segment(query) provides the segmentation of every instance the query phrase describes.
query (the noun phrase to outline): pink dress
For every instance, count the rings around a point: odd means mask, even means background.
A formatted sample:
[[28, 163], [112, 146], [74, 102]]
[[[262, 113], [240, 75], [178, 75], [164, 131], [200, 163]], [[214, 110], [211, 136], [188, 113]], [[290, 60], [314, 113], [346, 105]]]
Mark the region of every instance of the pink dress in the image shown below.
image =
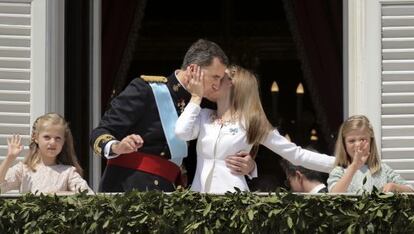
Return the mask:
[[73, 166], [59, 164], [51, 166], [40, 164], [36, 167], [36, 171], [33, 171], [21, 162], [19, 162], [7, 171], [4, 182], [0, 184], [1, 194], [11, 190], [19, 190], [20, 193], [34, 192], [43, 193], [55, 193], [71, 191], [75, 192], [88, 190], [88, 192], [92, 192], [86, 181], [83, 179]]

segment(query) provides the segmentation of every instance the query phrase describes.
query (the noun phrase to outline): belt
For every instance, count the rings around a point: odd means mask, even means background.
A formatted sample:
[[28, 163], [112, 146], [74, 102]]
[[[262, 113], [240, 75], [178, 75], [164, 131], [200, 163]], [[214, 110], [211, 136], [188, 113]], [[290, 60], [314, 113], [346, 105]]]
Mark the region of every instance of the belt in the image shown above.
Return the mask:
[[113, 165], [132, 169], [141, 171], [159, 176], [176, 185], [180, 185], [184, 186], [182, 181], [180, 168], [172, 162], [166, 159], [159, 156], [144, 153], [140, 152], [132, 152], [134, 153], [122, 154], [115, 158], [107, 160], [107, 165]]

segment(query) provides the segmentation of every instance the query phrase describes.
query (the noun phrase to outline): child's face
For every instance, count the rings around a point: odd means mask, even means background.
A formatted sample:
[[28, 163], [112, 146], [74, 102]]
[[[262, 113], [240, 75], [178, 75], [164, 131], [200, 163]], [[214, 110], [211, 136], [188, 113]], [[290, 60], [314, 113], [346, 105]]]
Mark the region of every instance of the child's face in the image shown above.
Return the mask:
[[63, 126], [44, 123], [38, 134], [36, 141], [38, 144], [39, 150], [43, 161], [54, 162], [57, 156], [61, 151], [65, 141], [65, 132]]
[[[371, 138], [369, 132], [365, 130], [361, 129], [362, 130], [352, 130], [345, 135], [345, 146], [347, 154], [352, 158], [353, 158], [356, 150], [361, 149], [361, 150], [365, 149], [364, 156], [370, 149], [370, 144]], [[365, 147], [363, 147], [367, 144], [369, 144]]]

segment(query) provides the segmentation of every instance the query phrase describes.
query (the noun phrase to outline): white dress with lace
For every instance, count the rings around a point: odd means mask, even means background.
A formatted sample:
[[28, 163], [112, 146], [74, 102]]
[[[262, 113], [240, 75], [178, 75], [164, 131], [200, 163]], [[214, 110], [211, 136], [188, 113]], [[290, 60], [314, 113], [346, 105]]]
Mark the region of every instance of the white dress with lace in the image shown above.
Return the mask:
[[1, 194], [11, 190], [18, 190], [22, 193], [32, 192], [33, 193], [37, 192], [46, 193], [54, 193], [70, 191], [76, 192], [80, 190], [88, 190], [88, 193], [92, 191], [85, 180], [80, 175], [73, 166], [59, 164], [51, 166], [46, 166], [39, 163], [34, 172], [21, 162], [19, 162], [10, 168], [6, 173], [5, 182], [0, 184]]

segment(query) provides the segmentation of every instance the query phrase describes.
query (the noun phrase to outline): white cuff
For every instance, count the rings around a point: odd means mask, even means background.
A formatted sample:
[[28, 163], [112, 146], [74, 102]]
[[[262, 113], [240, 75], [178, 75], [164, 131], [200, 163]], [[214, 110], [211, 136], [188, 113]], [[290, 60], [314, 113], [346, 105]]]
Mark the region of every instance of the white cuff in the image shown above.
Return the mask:
[[255, 161], [254, 160], [255, 165], [254, 169], [247, 175], [249, 179], [257, 178], [258, 176], [257, 165]]
[[105, 158], [110, 159], [118, 157], [120, 155], [109, 155], [112, 144], [121, 142], [117, 140], [112, 140], [110, 141], [105, 145], [104, 152], [104, 156]]

